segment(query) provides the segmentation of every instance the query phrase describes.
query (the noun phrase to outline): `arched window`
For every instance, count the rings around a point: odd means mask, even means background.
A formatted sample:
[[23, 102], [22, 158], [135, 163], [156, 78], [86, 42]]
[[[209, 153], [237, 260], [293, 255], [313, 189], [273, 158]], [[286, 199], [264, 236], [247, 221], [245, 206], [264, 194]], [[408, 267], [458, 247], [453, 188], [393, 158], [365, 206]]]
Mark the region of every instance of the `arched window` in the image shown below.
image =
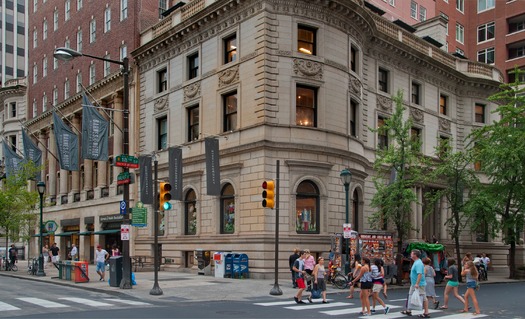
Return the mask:
[[230, 234], [234, 233], [235, 229], [235, 194], [233, 186], [230, 184], [226, 184], [222, 189], [221, 193], [220, 202], [220, 228], [222, 234]]
[[319, 190], [315, 183], [311, 181], [302, 181], [297, 188], [296, 201], [296, 229], [297, 233], [312, 233], [319, 234]]
[[359, 232], [359, 194], [356, 188], [353, 193], [352, 212], [353, 223], [352, 227], [355, 231]]
[[197, 220], [196, 197], [196, 192], [192, 189], [187, 192], [184, 203], [184, 209], [185, 231], [185, 235], [195, 235], [197, 230]]

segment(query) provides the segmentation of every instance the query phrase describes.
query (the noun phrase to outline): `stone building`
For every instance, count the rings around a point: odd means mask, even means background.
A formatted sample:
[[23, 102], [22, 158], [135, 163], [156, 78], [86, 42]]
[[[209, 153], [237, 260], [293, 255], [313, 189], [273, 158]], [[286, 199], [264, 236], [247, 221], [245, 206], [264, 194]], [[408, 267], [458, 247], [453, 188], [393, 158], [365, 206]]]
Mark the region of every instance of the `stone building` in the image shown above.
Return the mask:
[[[139, 106], [136, 121], [141, 128], [137, 138], [137, 152], [142, 155], [155, 153], [159, 162], [159, 179], [168, 178], [168, 147], [179, 146], [183, 153], [183, 201], [174, 202], [174, 208], [161, 216], [161, 255], [183, 268], [193, 266], [194, 249], [246, 252], [250, 258], [250, 272], [255, 277], [272, 276], [274, 249], [275, 212], [261, 207], [261, 181], [275, 178], [277, 160], [281, 162], [280, 190], [280, 264], [282, 273], [288, 272], [286, 259], [294, 247], [307, 248], [317, 254], [330, 250], [330, 235], [342, 231], [345, 214], [345, 194], [339, 176], [342, 169], [349, 168], [353, 175], [350, 191], [351, 201], [351, 221], [355, 230], [363, 233], [371, 229], [367, 218], [374, 211], [370, 204], [374, 191], [372, 166], [377, 148], [388, 143], [388, 138], [369, 130], [381, 125], [393, 110], [393, 97], [399, 89], [404, 92], [406, 115], [414, 119], [413, 133], [421, 138], [423, 155], [435, 157], [436, 146], [452, 139], [454, 149], [464, 149], [464, 140], [472, 129], [492, 121], [494, 105], [485, 98], [497, 90], [504, 74], [490, 65], [458, 59], [368, 10], [362, 0], [297, 1], [275, 0], [192, 0], [141, 35], [141, 46], [132, 53], [136, 63], [136, 96]], [[444, 223], [448, 213], [445, 205], [437, 205], [433, 214], [425, 218], [422, 205], [413, 204], [413, 222], [420, 231], [410, 232], [411, 241], [434, 236], [446, 243], [449, 239]], [[204, 138], [209, 136], [219, 139], [221, 196], [207, 196]], [[466, 249], [492, 249], [494, 264], [503, 264], [506, 256], [497, 239], [480, 245], [472, 233], [466, 231], [461, 241]], [[149, 227], [135, 230], [134, 254], [151, 256], [153, 239], [153, 214], [149, 214]], [[415, 189], [420, 200], [431, 186]]]

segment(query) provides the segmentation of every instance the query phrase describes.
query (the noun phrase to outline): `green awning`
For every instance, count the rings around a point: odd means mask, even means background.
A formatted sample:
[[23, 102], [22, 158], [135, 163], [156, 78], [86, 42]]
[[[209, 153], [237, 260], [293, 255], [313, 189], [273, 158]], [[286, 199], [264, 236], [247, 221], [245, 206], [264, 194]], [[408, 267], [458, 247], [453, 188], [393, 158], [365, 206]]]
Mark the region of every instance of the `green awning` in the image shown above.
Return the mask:
[[[51, 234], [52, 233], [42, 233], [42, 237], [45, 237]], [[40, 237], [40, 234], [35, 234], [30, 237]]]
[[54, 235], [56, 236], [70, 236], [76, 234], [78, 234], [78, 231], [72, 231], [70, 232], [65, 232], [57, 234]]
[[108, 230], [104, 230], [98, 231], [93, 232], [93, 234], [103, 235], [104, 234], [111, 234], [120, 232], [120, 229], [112, 229]]
[[77, 235], [81, 235], [84, 236], [93, 234], [93, 232], [91, 231], [84, 231], [86, 232], [81, 232]]

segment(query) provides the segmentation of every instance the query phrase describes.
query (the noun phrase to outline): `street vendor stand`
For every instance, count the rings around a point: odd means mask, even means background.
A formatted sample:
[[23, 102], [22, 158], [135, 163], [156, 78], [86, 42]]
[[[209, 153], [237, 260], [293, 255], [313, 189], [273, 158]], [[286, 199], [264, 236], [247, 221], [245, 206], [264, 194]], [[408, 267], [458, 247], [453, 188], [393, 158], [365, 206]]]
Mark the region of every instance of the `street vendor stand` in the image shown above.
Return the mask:
[[[422, 242], [409, 243], [405, 251], [409, 259], [411, 250], [417, 249], [422, 252], [421, 259], [428, 257], [432, 260], [431, 264], [436, 272], [435, 283], [437, 284], [442, 282], [444, 278], [444, 271], [447, 267], [447, 263], [445, 251], [445, 246], [441, 244], [434, 244]], [[408, 268], [406, 276], [408, 276], [409, 270], [410, 272], [411, 261], [409, 261]], [[404, 278], [406, 266], [404, 261], [403, 266]]]

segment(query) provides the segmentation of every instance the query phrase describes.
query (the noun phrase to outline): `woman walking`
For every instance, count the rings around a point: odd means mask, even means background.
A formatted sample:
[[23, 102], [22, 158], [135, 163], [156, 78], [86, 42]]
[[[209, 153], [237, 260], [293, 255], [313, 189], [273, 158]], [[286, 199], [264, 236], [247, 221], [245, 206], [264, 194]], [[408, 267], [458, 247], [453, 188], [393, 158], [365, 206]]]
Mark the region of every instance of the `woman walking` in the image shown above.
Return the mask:
[[449, 292], [453, 291], [454, 296], [463, 304], [465, 304], [465, 300], [459, 295], [458, 290], [459, 282], [458, 280], [459, 276], [459, 272], [457, 267], [455, 264], [455, 259], [451, 257], [448, 261], [448, 271], [445, 277], [448, 281], [446, 287], [444, 291], [444, 305], [439, 308], [442, 309], [448, 309]]
[[426, 284], [425, 289], [426, 295], [428, 299], [432, 299], [434, 305], [434, 309], [437, 309], [439, 306], [439, 301], [437, 301], [437, 296], [435, 290], [435, 281], [434, 279], [436, 275], [434, 268], [431, 265], [431, 259], [427, 257], [423, 260], [424, 268], [424, 272]]
[[[329, 303], [326, 299], [326, 286], [325, 277], [326, 273], [324, 265], [324, 258], [319, 256], [317, 265], [315, 266], [313, 271], [314, 281], [313, 289], [316, 290], [316, 289], [321, 290], [322, 298], [323, 299], [322, 303]], [[312, 303], [312, 296], [311, 294], [308, 298], [308, 302]]]
[[469, 297], [471, 298], [474, 306], [475, 312], [472, 314], [476, 315], [480, 314], [479, 304], [475, 292], [476, 287], [477, 289], [477, 284], [478, 272], [473, 262], [472, 261], [468, 261], [465, 266], [461, 274], [462, 276], [466, 276], [467, 291], [464, 296], [465, 296], [465, 301], [463, 310], [461, 312], [465, 313], [468, 312], [469, 306]]
[[308, 276], [304, 276], [307, 282], [307, 291], [311, 291], [312, 289], [312, 278], [313, 270], [316, 264], [315, 262], [315, 258], [313, 257], [308, 249], [305, 249], [306, 255], [307, 256], [305, 260], [304, 261], [304, 269], [306, 272]]
[[49, 259], [49, 248], [47, 244], [42, 248], [42, 254], [44, 263], [43, 264], [45, 269], [47, 268], [47, 264]]
[[390, 308], [386, 306], [382, 299], [379, 296], [379, 292], [381, 292], [385, 283], [384, 280], [384, 267], [382, 267], [382, 263], [381, 259], [375, 259], [373, 265], [371, 265], [372, 280], [373, 284], [372, 295], [372, 308], [371, 313], [375, 313], [375, 307], [377, 302], [383, 306], [384, 314], [388, 314]]
[[[353, 272], [351, 273], [352, 279], [351, 279], [353, 283], [353, 279], [357, 277], [359, 273], [362, 266], [360, 263], [361, 262], [361, 258], [359, 254], [355, 254], [354, 257], [355, 260], [352, 269], [353, 267]], [[349, 294], [347, 297], [348, 299], [352, 299], [354, 294], [355, 286], [356, 288], [357, 283], [353, 284], [351, 283]]]
[[360, 294], [360, 298], [362, 309], [359, 315], [366, 316], [371, 315], [369, 296], [373, 286], [371, 273], [370, 268], [370, 261], [367, 257], [362, 258], [363, 263], [359, 273], [357, 277], [351, 282], [354, 284], [359, 280], [361, 289]]

